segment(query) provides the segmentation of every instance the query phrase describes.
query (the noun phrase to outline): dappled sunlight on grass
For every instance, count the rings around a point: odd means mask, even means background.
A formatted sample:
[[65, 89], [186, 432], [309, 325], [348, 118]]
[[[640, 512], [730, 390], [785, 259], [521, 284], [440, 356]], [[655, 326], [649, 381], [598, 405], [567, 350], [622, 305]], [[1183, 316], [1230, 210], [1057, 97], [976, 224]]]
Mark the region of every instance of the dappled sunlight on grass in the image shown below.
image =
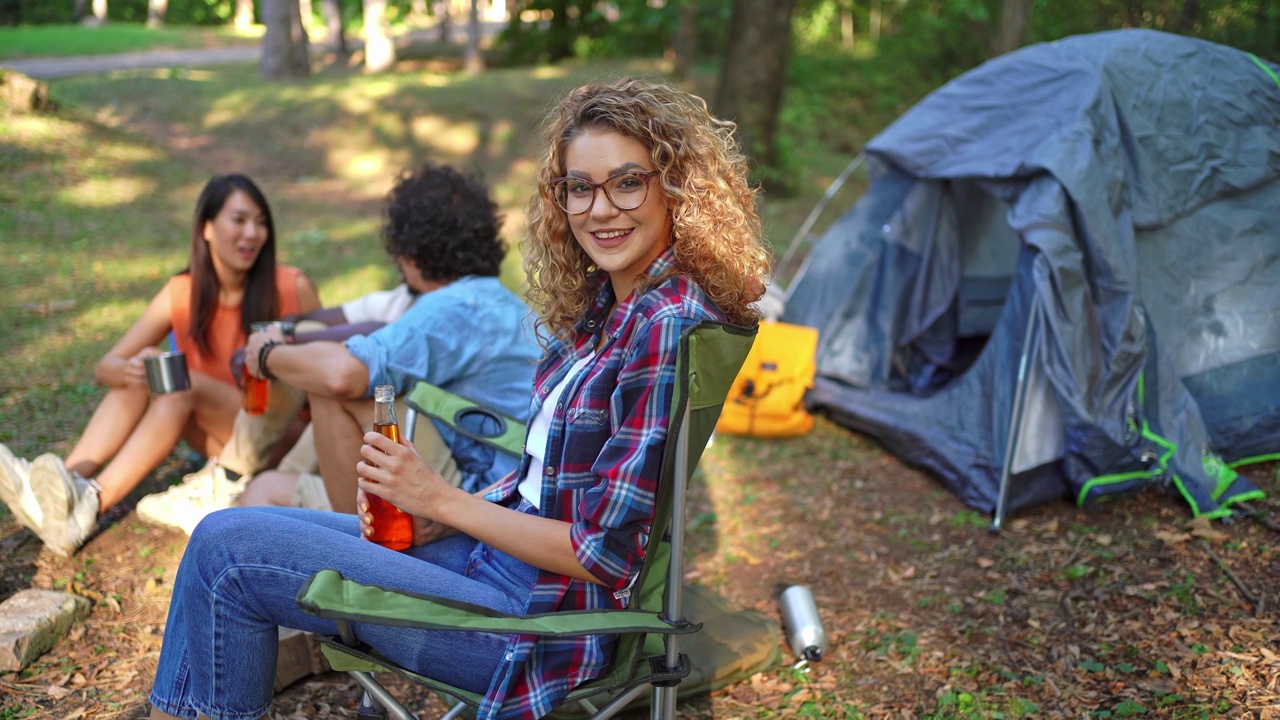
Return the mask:
[[135, 253], [131, 255], [128, 262], [106, 261], [93, 261], [90, 268], [96, 289], [106, 291], [105, 296], [112, 297], [111, 289], [129, 285], [154, 285], [154, 291], [158, 291], [168, 277], [184, 269], [187, 265], [188, 238], [176, 238], [171, 248], [150, 253]]
[[428, 73], [424, 72], [419, 75], [418, 84], [423, 87], [436, 88], [443, 88], [456, 84], [454, 80], [447, 76], [437, 73]]
[[569, 74], [569, 64], [554, 66], [550, 65], [533, 68], [530, 73], [532, 77], [543, 80], [549, 80], [566, 78]]
[[337, 167], [333, 168], [335, 172], [349, 179], [358, 180], [389, 174], [393, 166], [387, 151], [379, 149], [374, 151], [359, 152], [348, 158], [339, 160]]
[[326, 95], [341, 110], [354, 115], [364, 115], [375, 111], [377, 107], [375, 98], [363, 92], [357, 93], [332, 93], [332, 86], [326, 86]]
[[477, 149], [480, 140], [478, 128], [472, 123], [459, 123], [436, 116], [419, 116], [411, 119], [411, 132], [419, 143], [433, 147], [444, 152], [456, 155], [469, 155]]
[[[308, 217], [311, 223], [302, 228], [288, 231], [278, 227], [277, 229], [281, 236], [279, 241], [278, 252], [297, 252], [312, 253], [324, 250], [319, 245], [339, 243], [349, 243], [361, 239], [367, 239], [371, 247], [380, 247], [378, 237], [377, 217], [327, 218]], [[325, 220], [322, 227], [315, 222], [319, 220]]]
[[87, 178], [76, 185], [62, 191], [58, 196], [61, 201], [89, 208], [106, 208], [133, 202], [154, 190], [156, 184], [148, 178], [134, 177], [99, 177]]
[[389, 258], [384, 257], [383, 262], [372, 262], [349, 270], [324, 281], [319, 288], [322, 301], [328, 306], [344, 303], [374, 291], [389, 289], [399, 284], [400, 280]]

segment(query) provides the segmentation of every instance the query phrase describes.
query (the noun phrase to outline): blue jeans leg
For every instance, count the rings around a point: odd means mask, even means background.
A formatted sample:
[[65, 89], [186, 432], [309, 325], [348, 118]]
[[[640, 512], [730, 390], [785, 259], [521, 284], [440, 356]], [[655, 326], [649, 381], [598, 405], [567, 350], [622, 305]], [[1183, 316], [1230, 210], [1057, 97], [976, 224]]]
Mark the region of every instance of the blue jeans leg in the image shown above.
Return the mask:
[[[302, 585], [317, 571], [331, 567], [358, 582], [459, 600], [515, 615], [524, 611], [537, 570], [483, 546], [478, 552], [474, 540], [460, 535], [404, 552], [390, 551], [360, 538], [355, 516], [290, 508], [255, 507], [224, 510], [209, 515], [194, 531], [178, 570], [151, 704], [176, 717], [195, 718], [197, 712], [215, 720], [243, 720], [264, 715], [272, 697], [279, 625], [332, 636], [337, 633], [336, 624], [307, 614], [298, 608], [294, 600]], [[404, 666], [462, 688], [483, 693], [503, 657], [509, 637], [505, 635], [423, 630], [355, 623], [356, 636]]]

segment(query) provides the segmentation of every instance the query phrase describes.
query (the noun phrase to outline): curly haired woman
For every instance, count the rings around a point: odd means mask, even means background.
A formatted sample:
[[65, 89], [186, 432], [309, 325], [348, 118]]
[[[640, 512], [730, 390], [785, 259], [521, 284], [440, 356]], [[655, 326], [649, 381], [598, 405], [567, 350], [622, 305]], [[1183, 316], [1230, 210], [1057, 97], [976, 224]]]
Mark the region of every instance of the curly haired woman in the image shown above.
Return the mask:
[[[732, 135], [733, 125], [713, 118], [700, 98], [662, 85], [626, 79], [572, 91], [551, 113], [525, 250], [530, 298], [549, 337], [536, 373], [525, 455], [516, 471], [477, 495], [457, 490], [424, 464], [412, 449], [372, 433], [364, 435], [356, 517], [285, 510], [235, 509], [212, 514], [196, 531], [180, 568], [152, 701], [152, 717], [250, 718], [263, 715], [269, 705], [277, 625], [333, 634], [334, 624], [299, 611], [293, 597], [312, 572], [332, 566], [356, 581], [453, 599], [515, 615], [626, 607], [652, 520], [676, 376], [677, 343], [684, 330], [706, 320], [754, 323], [751, 304], [761, 294], [769, 266], [745, 166]], [[614, 637], [546, 638], [405, 629], [355, 623], [355, 634], [400, 665], [484, 695], [479, 718], [543, 717], [574, 687], [604, 672]], [[365, 493], [375, 493], [416, 517], [413, 548], [392, 552], [358, 538], [370, 530]]]

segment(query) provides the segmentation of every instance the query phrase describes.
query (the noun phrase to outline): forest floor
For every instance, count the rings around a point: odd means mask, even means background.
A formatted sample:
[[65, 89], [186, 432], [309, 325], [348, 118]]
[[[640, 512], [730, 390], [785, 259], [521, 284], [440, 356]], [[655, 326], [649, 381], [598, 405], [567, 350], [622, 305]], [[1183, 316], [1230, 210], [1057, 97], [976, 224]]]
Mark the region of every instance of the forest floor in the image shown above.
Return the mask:
[[[1270, 497], [1253, 505], [1259, 516], [1209, 523], [1192, 520], [1185, 502], [1155, 489], [1083, 510], [1064, 501], [1015, 512], [999, 535], [987, 532], [989, 518], [965, 507], [940, 484], [858, 435], [820, 419], [812, 434], [784, 440], [720, 437], [704, 457], [690, 500], [688, 581], [714, 589], [734, 607], [776, 619], [775, 586], [800, 583], [812, 588], [831, 644], [824, 660], [799, 669], [778, 636], [785, 663], [681, 705], [684, 716], [696, 718], [1280, 718], [1280, 533], [1280, 484], [1275, 463], [1243, 469]], [[548, 98], [599, 69], [505, 70], [468, 80], [423, 64], [369, 80], [339, 68], [297, 88], [266, 85], [246, 68], [185, 73], [137, 73], [53, 82], [53, 90], [72, 109], [54, 117], [0, 119], [0, 210], [13, 213], [5, 249], [19, 246], [21, 271], [0, 276], [0, 340], [13, 344], [0, 357], [0, 439], [21, 454], [67, 450], [101, 390], [85, 383], [86, 371], [133, 319], [121, 297], [144, 298], [185, 256], [179, 243], [194, 188], [210, 173], [238, 167], [277, 188], [272, 201], [286, 225], [283, 242], [339, 301], [374, 279], [366, 269], [386, 264], [372, 238], [379, 191], [360, 169], [382, 156], [390, 169], [426, 158], [459, 163], [482, 159], [518, 238], [521, 206], [531, 182], [532, 129]], [[69, 560], [43, 551], [40, 541], [0, 512], [0, 600], [28, 586], [75, 592], [92, 601], [88, 619], [29, 668], [0, 676], [0, 719], [145, 718], [175, 572], [187, 539], [180, 531], [144, 524], [131, 509], [138, 498], [180, 478], [186, 469], [176, 454], [105, 520], [101, 532]], [[300, 680], [279, 695], [270, 718], [354, 718], [356, 685], [333, 673]], [[813, 178], [811, 194], [790, 204], [764, 198], [770, 226], [796, 227], [826, 186]], [[423, 692], [394, 683], [424, 714], [442, 707]], [[834, 150], [825, 158], [837, 172], [845, 160]], [[358, 217], [369, 217], [368, 228], [347, 228]]]
[[[779, 584], [806, 584], [815, 596], [832, 647], [821, 662], [797, 669], [781, 635], [784, 664], [682, 705], [685, 717], [979, 718], [1280, 717], [1280, 557], [1277, 530], [1251, 518], [1211, 523], [1191, 521], [1181, 500], [1153, 491], [1085, 510], [1059, 502], [1017, 512], [999, 535], [987, 532], [988, 518], [967, 509], [931, 478], [906, 466], [856, 434], [820, 420], [813, 434], [783, 441], [720, 437], [708, 452], [690, 500], [690, 581], [715, 589], [733, 606], [777, 618], [774, 591]], [[174, 575], [187, 538], [179, 531], [147, 525], [126, 507], [73, 559], [57, 558], [9, 520], [0, 521], [0, 596], [24, 587], [55, 588], [84, 595], [94, 603], [87, 621], [24, 673], [0, 676], [1, 718], [144, 718]], [[342, 674], [330, 673], [298, 681], [278, 696], [270, 718], [352, 718], [358, 687]], [[429, 716], [444, 709], [436, 698], [394, 680], [391, 685]], [[1246, 470], [1260, 487], [1277, 492], [1275, 464]], [[1270, 518], [1280, 512], [1280, 502], [1268, 500], [1254, 506]], [[181, 469], [172, 464], [157, 476], [174, 476]]]

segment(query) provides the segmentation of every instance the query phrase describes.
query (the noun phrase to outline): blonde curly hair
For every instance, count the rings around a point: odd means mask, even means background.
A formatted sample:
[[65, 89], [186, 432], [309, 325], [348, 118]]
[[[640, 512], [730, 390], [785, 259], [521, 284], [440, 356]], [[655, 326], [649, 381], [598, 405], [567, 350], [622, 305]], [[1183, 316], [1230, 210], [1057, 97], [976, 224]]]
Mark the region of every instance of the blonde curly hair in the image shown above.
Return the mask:
[[[636, 140], [648, 149], [665, 193], [672, 231], [672, 249], [678, 262], [678, 271], [690, 275], [733, 324], [748, 325], [759, 319], [751, 304], [762, 296], [769, 271], [770, 257], [761, 240], [761, 222], [755, 207], [755, 191], [749, 184], [747, 162], [739, 151], [732, 122], [714, 119], [702, 98], [665, 85], [625, 77], [610, 84], [587, 85], [570, 92], [550, 113], [543, 124], [547, 150], [537, 173], [537, 192], [530, 200], [527, 214], [529, 230], [522, 253], [529, 301], [540, 317], [540, 323], [557, 338], [571, 339], [576, 322], [584, 316], [601, 281], [598, 270], [574, 238], [567, 217], [554, 200], [550, 180], [566, 175], [565, 152], [570, 142], [587, 130], [614, 132]], [[641, 279], [640, 292], [663, 279]]]

